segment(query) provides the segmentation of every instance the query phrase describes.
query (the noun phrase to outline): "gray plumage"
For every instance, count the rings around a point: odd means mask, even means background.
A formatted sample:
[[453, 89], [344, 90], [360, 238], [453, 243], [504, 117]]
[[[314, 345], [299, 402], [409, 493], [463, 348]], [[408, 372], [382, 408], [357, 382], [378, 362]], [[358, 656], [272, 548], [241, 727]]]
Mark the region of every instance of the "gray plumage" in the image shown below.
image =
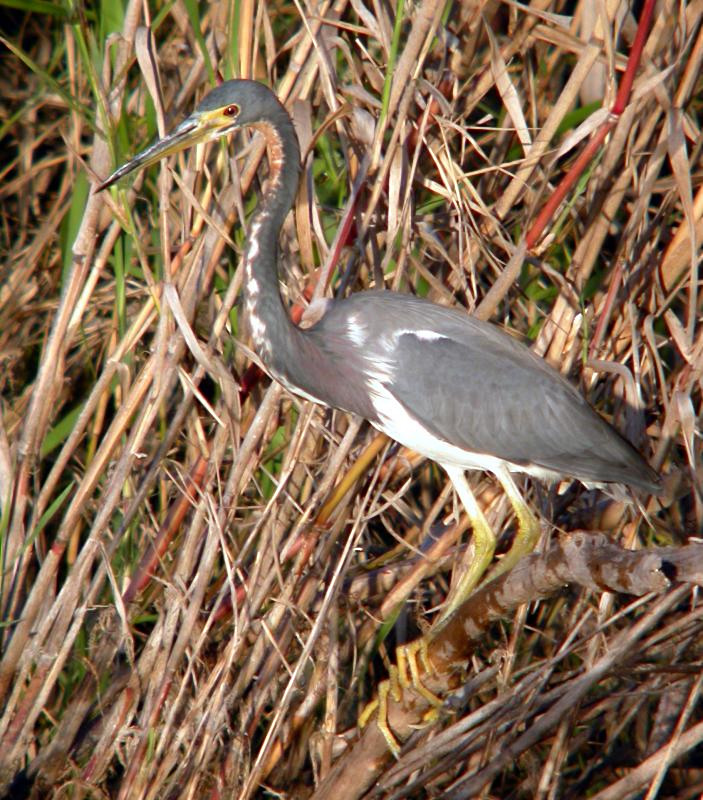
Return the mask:
[[[283, 373], [286, 384], [296, 385], [312, 396], [325, 398], [325, 403], [379, 422], [366, 388], [365, 377], [372, 365], [389, 361], [388, 389], [410, 415], [437, 437], [472, 453], [497, 457], [526, 472], [571, 476], [588, 483], [625, 483], [649, 491], [657, 490], [657, 476], [632, 446], [590, 407], [581, 394], [553, 368], [499, 328], [457, 310], [442, 307], [419, 298], [386, 291], [366, 291], [330, 304], [322, 320], [303, 334], [312, 352], [303, 360], [274, 365]], [[349, 319], [364, 336], [364, 341], [350, 342]], [[421, 338], [412, 331], [432, 331], [438, 338]]]

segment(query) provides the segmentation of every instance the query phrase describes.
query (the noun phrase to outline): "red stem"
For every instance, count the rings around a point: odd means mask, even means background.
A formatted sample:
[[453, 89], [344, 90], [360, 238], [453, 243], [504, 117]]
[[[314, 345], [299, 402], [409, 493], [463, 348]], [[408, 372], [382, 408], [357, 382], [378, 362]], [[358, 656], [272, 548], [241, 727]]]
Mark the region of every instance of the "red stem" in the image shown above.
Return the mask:
[[610, 116], [593, 135], [584, 149], [574, 162], [542, 209], [525, 237], [528, 250], [532, 249], [540, 238], [545, 228], [568, 193], [581, 176], [588, 164], [595, 155], [607, 136], [626, 107], [630, 97], [635, 75], [639, 67], [643, 50], [649, 31], [655, 0], [645, 0], [636, 35], [628, 58], [628, 62], [617, 92], [616, 98], [610, 112]]

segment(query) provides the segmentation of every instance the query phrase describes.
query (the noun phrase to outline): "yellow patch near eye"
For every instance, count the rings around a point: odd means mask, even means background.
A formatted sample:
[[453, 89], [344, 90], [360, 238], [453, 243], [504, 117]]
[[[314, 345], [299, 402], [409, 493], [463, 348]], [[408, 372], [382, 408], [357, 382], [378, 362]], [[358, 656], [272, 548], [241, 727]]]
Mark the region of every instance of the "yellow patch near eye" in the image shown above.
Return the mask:
[[225, 107], [203, 112], [198, 122], [200, 126], [211, 128], [218, 128], [230, 124], [235, 119], [239, 112], [239, 107], [236, 107], [236, 113], [232, 114], [227, 113], [231, 106]]

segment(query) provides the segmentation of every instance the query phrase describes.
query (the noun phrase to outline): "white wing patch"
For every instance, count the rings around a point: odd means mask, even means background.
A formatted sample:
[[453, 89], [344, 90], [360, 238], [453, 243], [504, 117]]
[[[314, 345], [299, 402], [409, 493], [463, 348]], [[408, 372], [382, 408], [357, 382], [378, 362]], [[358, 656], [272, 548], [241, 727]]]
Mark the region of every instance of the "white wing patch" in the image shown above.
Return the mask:
[[367, 328], [359, 319], [358, 315], [352, 314], [348, 316], [346, 323], [346, 333], [348, 338], [358, 347], [362, 347], [366, 344], [367, 336]]
[[396, 340], [402, 336], [407, 335], [413, 336], [424, 341], [436, 341], [449, 338], [448, 337], [435, 331], [427, 329], [402, 329], [394, 332], [394, 338]]

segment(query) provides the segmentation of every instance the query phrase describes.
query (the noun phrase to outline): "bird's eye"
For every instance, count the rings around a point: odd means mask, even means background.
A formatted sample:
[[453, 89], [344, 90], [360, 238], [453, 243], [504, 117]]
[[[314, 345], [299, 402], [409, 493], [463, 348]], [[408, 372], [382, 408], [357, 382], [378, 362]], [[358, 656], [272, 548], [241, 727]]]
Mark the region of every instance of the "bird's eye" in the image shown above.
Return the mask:
[[230, 117], [236, 117], [239, 112], [239, 107], [234, 104], [225, 107], [223, 112], [225, 116]]

